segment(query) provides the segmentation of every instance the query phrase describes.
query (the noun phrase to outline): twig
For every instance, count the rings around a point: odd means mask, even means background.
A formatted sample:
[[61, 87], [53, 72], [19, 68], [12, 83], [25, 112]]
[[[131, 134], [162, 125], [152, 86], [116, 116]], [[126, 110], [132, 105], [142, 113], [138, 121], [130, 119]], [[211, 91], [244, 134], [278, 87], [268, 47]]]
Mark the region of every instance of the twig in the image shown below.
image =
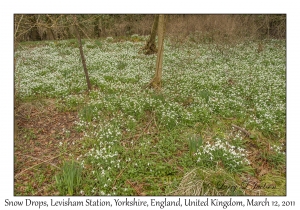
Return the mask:
[[15, 30], [14, 38], [16, 39], [16, 35], [18, 31], [19, 27], [20, 24], [23, 18], [23, 15], [21, 15], [21, 17], [19, 21]]
[[[62, 155], [60, 155], [56, 156], [47, 160], [47, 161], [42, 160], [28, 155], [22, 155], [24, 156], [30, 157], [41, 161], [43, 162], [34, 165], [22, 171], [14, 176], [16, 178], [22, 174], [26, 171], [31, 169], [43, 163], [48, 163], [53, 166], [59, 169], [60, 169], [60, 168], [53, 164], [48, 162], [49, 161], [54, 159], [60, 156]], [[23, 154], [19, 154], [21, 155]]]
[[48, 163], [53, 166], [59, 169], [60, 169], [60, 168], [53, 164], [47, 161], [54, 159], [55, 157], [50, 159], [46, 161], [32, 156], [28, 155], [18, 154], [24, 156], [38, 160], [39, 160], [45, 163]]
[[236, 125], [232, 124], [233, 127], [241, 131], [248, 137], [251, 135], [250, 132], [249, 132], [246, 130]]
[[128, 163], [121, 171], [116, 178], [113, 184], [113, 188], [112, 186], [113, 189], [115, 185], [117, 180], [123, 173], [128, 166], [130, 164]]
[[146, 133], [147, 127], [148, 129], [150, 125], [153, 120], [154, 120], [155, 123], [155, 120], [153, 116], [152, 117], [151, 119], [144, 128], [142, 132], [138, 134], [134, 135], [130, 137], [125, 140], [126, 141], [133, 138], [138, 138], [144, 135], [151, 135], [156, 133], [157, 132], [151, 133]]
[[150, 125], [154, 118], [152, 117], [151, 119], [145, 127], [144, 131], [143, 129], [143, 133], [144, 135], [147, 129]]
[[223, 117], [224, 119], [229, 120], [234, 120], [236, 118], [233, 117], [229, 118], [225, 117]]
[[138, 195], [142, 195], [142, 193], [141, 193], [139, 188], [134, 186], [134, 184], [128, 180], [125, 182], [127, 183], [136, 191]]

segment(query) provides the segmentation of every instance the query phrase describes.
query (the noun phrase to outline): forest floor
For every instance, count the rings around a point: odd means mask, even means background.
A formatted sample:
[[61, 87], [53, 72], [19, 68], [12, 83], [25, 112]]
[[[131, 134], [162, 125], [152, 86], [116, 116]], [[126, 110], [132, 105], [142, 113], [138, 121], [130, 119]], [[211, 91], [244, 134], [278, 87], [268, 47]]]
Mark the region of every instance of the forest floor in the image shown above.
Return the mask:
[[251, 41], [233, 44], [198, 43], [191, 38], [180, 44], [170, 38], [165, 39], [162, 88], [159, 92], [145, 87], [154, 76], [156, 55], [143, 55], [140, 50], [148, 37], [134, 35], [130, 37], [109, 38], [96, 40], [83, 40], [83, 46], [88, 70], [93, 89], [88, 93], [76, 40], [33, 42], [21, 43], [15, 52], [16, 65], [15, 74], [15, 119], [17, 130], [14, 139], [14, 195], [223, 195], [286, 195], [286, 51], [285, 40], [264, 40], [259, 42]]

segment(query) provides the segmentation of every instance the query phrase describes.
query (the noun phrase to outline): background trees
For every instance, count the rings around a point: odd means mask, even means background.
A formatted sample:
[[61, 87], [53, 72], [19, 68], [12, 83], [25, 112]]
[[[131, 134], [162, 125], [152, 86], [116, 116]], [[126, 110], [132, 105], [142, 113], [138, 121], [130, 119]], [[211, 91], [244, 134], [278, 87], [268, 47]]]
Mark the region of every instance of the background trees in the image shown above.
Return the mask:
[[[218, 41], [226, 41], [235, 39], [248, 38], [254, 39], [261, 38], [285, 38], [286, 30], [286, 15], [277, 14], [267, 15], [250, 15], [168, 15], [168, 21], [169, 23], [166, 27], [166, 36], [173, 36], [174, 39], [179, 40], [186, 38], [189, 34], [199, 34], [195, 36], [192, 38], [207, 42]], [[86, 14], [77, 16], [79, 26], [83, 28], [85, 33], [82, 34], [82, 38], [95, 38], [111, 36], [126, 36], [134, 34], [145, 35], [149, 35], [155, 15], [128, 15], [124, 14], [120, 15], [115, 14], [113, 15], [102, 14], [98, 15], [88, 15]], [[45, 14], [31, 15], [15, 14], [15, 25], [16, 37], [18, 41], [28, 41], [62, 39], [67, 39], [74, 38], [74, 28], [67, 23], [68, 15], [54, 14]]]
[[[152, 54], [157, 52], [155, 43], [156, 35], [159, 23], [159, 15], [116, 15], [101, 14], [97, 15], [76, 15], [76, 23], [70, 23], [70, 15], [60, 14], [31, 14], [29, 15], [19, 14], [14, 15], [14, 34], [15, 46], [21, 41], [59, 40], [66, 39], [77, 38], [78, 40], [81, 57], [88, 88], [91, 89], [91, 85], [89, 80], [83, 52], [81, 45], [81, 39], [92, 39], [111, 36], [116, 37], [129, 36], [134, 34], [143, 35], [150, 35], [149, 39], [146, 44], [143, 50], [145, 54]], [[160, 25], [164, 29], [160, 28], [165, 32], [158, 32], [159, 36], [158, 43], [158, 52], [155, 76], [148, 86], [160, 89], [161, 84], [163, 44], [162, 46], [164, 34], [170, 37], [170, 41], [177, 42], [179, 47], [183, 41], [187, 40], [204, 43], [219, 43], [240, 41], [244, 39], [248, 39], [281, 38], [285, 38], [286, 32], [286, 15], [277, 14], [279, 15], [168, 15], [168, 25]]]

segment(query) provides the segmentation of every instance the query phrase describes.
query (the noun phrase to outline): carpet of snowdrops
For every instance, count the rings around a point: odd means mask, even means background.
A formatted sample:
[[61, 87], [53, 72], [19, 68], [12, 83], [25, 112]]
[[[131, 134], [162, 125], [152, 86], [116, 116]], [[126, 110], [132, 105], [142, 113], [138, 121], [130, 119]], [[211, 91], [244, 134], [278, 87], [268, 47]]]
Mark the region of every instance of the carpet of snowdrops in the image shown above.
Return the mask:
[[[226, 45], [198, 43], [188, 41], [180, 45], [176, 45], [167, 38], [165, 42], [163, 65], [162, 89], [160, 93], [145, 87], [154, 75], [156, 55], [145, 55], [139, 52], [148, 37], [133, 35], [130, 40], [118, 41], [111, 37], [100, 40], [84, 40], [83, 48], [93, 90], [86, 96], [87, 87], [78, 49], [74, 40], [69, 40], [54, 42], [50, 41], [33, 47], [24, 45], [16, 51], [15, 55], [17, 59], [15, 77], [16, 90], [21, 100], [32, 100], [40, 98], [53, 98], [68, 107], [81, 107], [78, 111], [78, 120], [75, 124], [77, 131], [85, 133], [80, 144], [83, 153], [74, 157], [86, 171], [85, 178], [78, 190], [77, 195], [135, 195], [138, 187], [148, 195], [158, 195], [167, 194], [176, 188], [184, 173], [195, 167], [222, 168], [231, 173], [248, 172], [252, 161], [247, 157], [248, 142], [258, 140], [256, 134], [270, 139], [272, 154], [278, 157], [271, 160], [284, 165], [285, 154], [280, 139], [285, 139], [286, 125], [286, 49], [284, 40], [263, 40], [264, 51], [257, 53], [257, 42], [249, 41], [234, 45]], [[251, 133], [250, 137], [234, 129], [231, 124], [238, 125]]]

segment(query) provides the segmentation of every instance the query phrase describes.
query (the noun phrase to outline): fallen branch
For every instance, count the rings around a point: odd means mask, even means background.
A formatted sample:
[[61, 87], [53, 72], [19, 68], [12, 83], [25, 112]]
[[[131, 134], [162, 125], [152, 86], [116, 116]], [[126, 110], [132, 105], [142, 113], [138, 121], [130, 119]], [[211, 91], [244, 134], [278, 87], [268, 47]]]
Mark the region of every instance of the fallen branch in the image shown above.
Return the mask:
[[248, 137], [251, 135], [250, 132], [249, 132], [243, 128], [240, 127], [236, 125], [232, 124], [233, 127], [241, 131]]
[[60, 155], [56, 156], [47, 160], [47, 161], [42, 160], [28, 155], [22, 155], [25, 156], [29, 157], [39, 160], [43, 162], [34, 165], [22, 171], [14, 176], [16, 178], [22, 174], [26, 171], [27, 171], [43, 163], [47, 163], [59, 169], [61, 169], [55, 165], [51, 163], [49, 163], [49, 161], [54, 159], [60, 156], [62, 155]]
[[155, 116], [152, 116], [150, 120], [144, 128], [142, 132], [138, 134], [136, 134], [126, 139], [125, 141], [127, 141], [133, 138], [139, 138], [144, 135], [152, 135], [157, 133], [158, 132], [154, 132], [150, 133], [148, 132], [150, 131], [146, 132], [148, 128], [149, 128], [152, 121], [154, 121], [154, 122], [157, 128], [157, 126], [155, 120]]
[[136, 192], [139, 196], [143, 196], [145, 194], [141, 192], [140, 193], [140, 188], [139, 188], [135, 186], [134, 185], [133, 183], [128, 180], [125, 182], [130, 185]]
[[113, 184], [113, 187], [111, 188], [114, 188], [118, 178], [120, 178], [120, 177], [128, 166], [130, 164], [128, 163], [121, 171], [116, 178]]
[[[39, 160], [45, 163], [48, 163], [53, 166], [59, 169], [60, 169], [60, 168], [53, 164], [49, 162], [35, 157], [28, 155], [18, 154], [20, 155], [28, 157], [34, 159]], [[50, 159], [49, 160], [55, 159], [53, 158], [57, 158], [55, 157]]]

